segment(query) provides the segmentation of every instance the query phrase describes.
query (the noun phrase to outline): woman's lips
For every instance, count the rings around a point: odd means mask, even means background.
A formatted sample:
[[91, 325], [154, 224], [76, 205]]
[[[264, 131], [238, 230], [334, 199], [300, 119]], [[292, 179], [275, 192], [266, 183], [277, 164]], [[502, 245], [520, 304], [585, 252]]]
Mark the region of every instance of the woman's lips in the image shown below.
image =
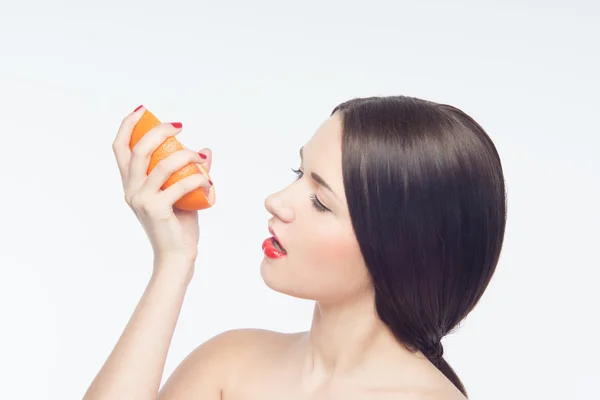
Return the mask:
[[288, 253], [282, 245], [273, 229], [269, 225], [269, 231], [273, 237], [266, 239], [263, 243], [262, 247], [265, 254], [267, 256], [270, 258], [280, 258], [286, 255]]
[[262, 247], [264, 254], [268, 257], [274, 259], [282, 258], [282, 257], [286, 256], [285, 249], [284, 251], [280, 251], [275, 244], [275, 239], [272, 237], [267, 239], [263, 242]]

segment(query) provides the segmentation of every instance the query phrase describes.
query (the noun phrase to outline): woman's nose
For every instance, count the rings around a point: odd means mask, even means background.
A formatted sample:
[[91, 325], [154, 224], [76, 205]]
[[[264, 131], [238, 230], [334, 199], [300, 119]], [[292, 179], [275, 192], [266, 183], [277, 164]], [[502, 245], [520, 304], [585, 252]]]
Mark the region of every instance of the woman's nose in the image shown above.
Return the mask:
[[294, 214], [292, 210], [286, 203], [283, 196], [282, 192], [278, 192], [270, 195], [266, 198], [264, 204], [267, 211], [274, 216], [281, 220], [285, 222], [290, 222], [294, 219]]

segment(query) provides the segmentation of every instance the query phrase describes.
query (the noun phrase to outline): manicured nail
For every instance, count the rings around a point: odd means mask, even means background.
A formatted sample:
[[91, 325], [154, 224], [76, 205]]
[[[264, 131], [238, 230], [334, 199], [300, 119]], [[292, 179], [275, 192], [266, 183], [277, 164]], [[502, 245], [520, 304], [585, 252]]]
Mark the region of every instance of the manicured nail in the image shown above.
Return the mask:
[[144, 106], [142, 105], [140, 105], [133, 111], [136, 112]]
[[207, 157], [204, 153], [200, 152], [198, 153], [199, 155], [202, 159], [206, 159]]
[[182, 127], [182, 123], [180, 122], [173, 122], [171, 123], [175, 128], [179, 128], [178, 129]]
[[212, 187], [213, 183], [211, 180], [208, 180], [209, 183]]

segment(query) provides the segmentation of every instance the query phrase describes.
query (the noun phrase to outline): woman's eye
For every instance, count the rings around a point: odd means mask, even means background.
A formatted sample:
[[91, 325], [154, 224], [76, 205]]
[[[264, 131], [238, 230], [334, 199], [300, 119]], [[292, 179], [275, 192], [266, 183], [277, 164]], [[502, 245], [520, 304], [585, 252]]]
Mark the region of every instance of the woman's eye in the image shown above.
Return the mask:
[[303, 172], [302, 171], [298, 169], [298, 170], [292, 168], [292, 170], [297, 176], [296, 180], [301, 178], [303, 176]]
[[[316, 194], [310, 194], [309, 198], [310, 198], [312, 204], [315, 209], [320, 212], [330, 211], [327, 207], [323, 205], [319, 199], [317, 198]], [[296, 180], [300, 179], [304, 175], [302, 171], [299, 169], [293, 169], [292, 167], [292, 170], [297, 176]]]
[[330, 211], [327, 207], [324, 206], [316, 196], [315, 194], [311, 194], [310, 197], [312, 204], [317, 211], [321, 212]]

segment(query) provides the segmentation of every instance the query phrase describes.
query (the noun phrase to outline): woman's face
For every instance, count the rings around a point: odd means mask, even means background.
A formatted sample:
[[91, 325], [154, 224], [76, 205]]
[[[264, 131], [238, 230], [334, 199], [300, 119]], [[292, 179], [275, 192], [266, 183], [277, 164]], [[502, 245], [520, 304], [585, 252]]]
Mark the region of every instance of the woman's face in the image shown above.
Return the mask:
[[341, 134], [341, 119], [337, 112], [321, 125], [314, 135], [303, 147], [299, 179], [280, 191], [267, 197], [264, 205], [272, 216], [268, 223], [288, 254], [280, 258], [265, 257], [261, 264], [261, 274], [266, 284], [272, 289], [295, 297], [314, 300], [325, 303], [342, 301], [370, 287], [370, 281], [352, 227], [345, 196], [342, 175]]

